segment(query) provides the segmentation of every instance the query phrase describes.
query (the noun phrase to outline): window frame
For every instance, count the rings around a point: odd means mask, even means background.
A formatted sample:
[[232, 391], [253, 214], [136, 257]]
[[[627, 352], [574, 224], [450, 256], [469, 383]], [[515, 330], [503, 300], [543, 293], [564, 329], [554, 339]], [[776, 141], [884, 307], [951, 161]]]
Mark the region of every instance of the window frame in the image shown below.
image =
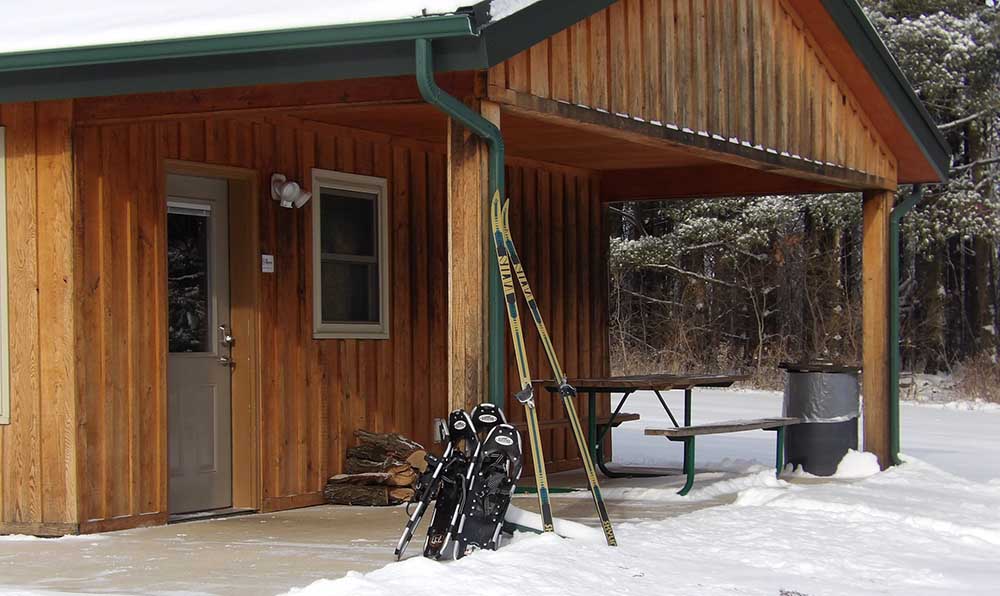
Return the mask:
[[[311, 172], [311, 187], [313, 196], [311, 208], [312, 221], [313, 323], [313, 339], [388, 339], [390, 335], [390, 270], [391, 266], [389, 248], [387, 179], [315, 168]], [[378, 268], [379, 290], [378, 302], [379, 308], [378, 323], [353, 322], [325, 323], [322, 319], [322, 212], [322, 189], [341, 190], [375, 196], [376, 211], [375, 222], [376, 244], [376, 256], [374, 262]], [[372, 263], [359, 256], [360, 262]]]
[[7, 208], [6, 185], [6, 155], [5, 128], [0, 125], [0, 425], [9, 425], [11, 421], [9, 322], [8, 294], [9, 290], [7, 243]]

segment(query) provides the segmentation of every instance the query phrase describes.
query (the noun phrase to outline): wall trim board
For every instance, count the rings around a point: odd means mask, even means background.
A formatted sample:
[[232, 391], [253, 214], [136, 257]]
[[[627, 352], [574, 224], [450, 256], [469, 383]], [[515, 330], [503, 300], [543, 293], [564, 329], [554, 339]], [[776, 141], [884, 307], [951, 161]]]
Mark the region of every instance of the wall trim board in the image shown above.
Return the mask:
[[45, 537], [57, 537], [67, 535], [74, 535], [80, 533], [80, 525], [75, 523], [39, 522], [0, 522], [0, 535], [12, 534], [13, 535], [23, 535]]
[[325, 498], [321, 490], [316, 492], [304, 493], [296, 495], [273, 497], [268, 497], [264, 498], [260, 511], [263, 513], [322, 505], [326, 503]]
[[155, 513], [146, 513], [130, 516], [125, 516], [102, 520], [90, 520], [80, 523], [76, 533], [85, 534], [108, 532], [149, 526], [164, 525], [168, 522], [168, 514], [165, 512], [157, 512]]

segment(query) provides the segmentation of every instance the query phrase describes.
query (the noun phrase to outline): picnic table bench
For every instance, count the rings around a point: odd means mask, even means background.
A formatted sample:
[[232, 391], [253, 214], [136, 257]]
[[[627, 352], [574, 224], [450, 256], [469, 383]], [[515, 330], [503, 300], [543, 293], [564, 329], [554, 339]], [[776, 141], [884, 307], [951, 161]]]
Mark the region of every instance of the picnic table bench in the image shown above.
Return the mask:
[[685, 484], [677, 494], [685, 495], [690, 491], [693, 485], [695, 474], [695, 437], [704, 435], [734, 433], [755, 430], [768, 430], [777, 432], [776, 463], [776, 472], [779, 474], [784, 464], [784, 432], [786, 427], [798, 423], [800, 419], [787, 417], [766, 418], [715, 422], [700, 425], [678, 426], [671, 428], [645, 428], [645, 436], [664, 436], [671, 441], [684, 441], [684, 473], [686, 477]]
[[[639, 419], [639, 415], [622, 413], [622, 409], [629, 397], [637, 391], [652, 391], [674, 425], [674, 429], [650, 429], [665, 431], [661, 434], [672, 440], [683, 440], [685, 444], [683, 469], [689, 480], [679, 494], [687, 494], [693, 481], [694, 457], [694, 435], [699, 434], [717, 434], [723, 432], [737, 432], [751, 428], [738, 428], [733, 424], [756, 422], [752, 421], [738, 421], [722, 428], [717, 424], [695, 426], [691, 424], [692, 397], [694, 388], [722, 388], [747, 379], [747, 375], [725, 374], [654, 374], [597, 378], [572, 378], [567, 380], [579, 393], [588, 395], [588, 433], [591, 458], [606, 477], [662, 476], [667, 474], [635, 471], [615, 471], [608, 468], [602, 443], [608, 431], [626, 421]], [[678, 421], [662, 396], [661, 391], [684, 390], [683, 427]], [[597, 397], [599, 393], [623, 393], [616, 407], [610, 416], [600, 416], [597, 412]], [[537, 381], [549, 392], [558, 393], [560, 384], [551, 380]], [[684, 432], [691, 437], [688, 441], [679, 432]], [[783, 431], [779, 431], [780, 437], [783, 441]], [[678, 438], [671, 438], [671, 433]], [[783, 429], [785, 425], [778, 425]]]

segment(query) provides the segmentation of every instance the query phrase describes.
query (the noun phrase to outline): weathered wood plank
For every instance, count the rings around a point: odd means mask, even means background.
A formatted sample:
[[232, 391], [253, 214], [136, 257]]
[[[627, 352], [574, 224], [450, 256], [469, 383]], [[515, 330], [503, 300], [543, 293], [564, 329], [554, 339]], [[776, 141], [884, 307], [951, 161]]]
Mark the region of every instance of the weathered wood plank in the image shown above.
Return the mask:
[[36, 257], [38, 226], [36, 210], [38, 187], [36, 153], [36, 121], [35, 104], [4, 105], [4, 123], [6, 127], [6, 170], [8, 289], [10, 380], [10, 425], [4, 429], [3, 501], [4, 519], [13, 522], [41, 521], [43, 480], [39, 452], [41, 448], [40, 382], [39, 375], [38, 263]]
[[77, 521], [77, 461], [75, 359], [75, 331], [73, 325], [75, 283], [73, 231], [74, 201], [72, 135], [73, 106], [70, 101], [39, 103], [36, 110], [38, 161], [37, 165], [38, 269], [38, 321], [63, 321], [39, 336], [39, 358], [41, 435], [41, 515], [43, 523], [71, 523]]

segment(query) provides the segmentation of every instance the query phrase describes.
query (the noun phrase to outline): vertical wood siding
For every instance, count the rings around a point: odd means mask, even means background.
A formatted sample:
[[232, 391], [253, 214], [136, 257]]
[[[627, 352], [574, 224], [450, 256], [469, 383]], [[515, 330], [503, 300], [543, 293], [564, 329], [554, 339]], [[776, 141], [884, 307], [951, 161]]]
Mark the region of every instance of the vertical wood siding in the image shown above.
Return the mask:
[[46, 534], [74, 531], [77, 519], [76, 416], [72, 315], [74, 288], [72, 253], [73, 175], [70, 141], [72, 102], [49, 102], [0, 105], [0, 126], [6, 127], [7, 230], [11, 423], [0, 427], [0, 524], [9, 531]]
[[[77, 384], [81, 405], [81, 519], [91, 523], [117, 518], [136, 519], [166, 511], [165, 399], [166, 300], [164, 278], [165, 213], [161, 164], [168, 158], [255, 169], [263, 190], [272, 171], [289, 173], [308, 184], [312, 167], [386, 177], [389, 183], [390, 258], [392, 289], [390, 340], [312, 340], [311, 210], [280, 209], [266, 196], [260, 203], [260, 251], [275, 255], [275, 273], [261, 275], [260, 293], [262, 508], [275, 509], [316, 503], [326, 478], [343, 470], [344, 453], [358, 428], [405, 433], [423, 444], [431, 444], [432, 418], [447, 416], [446, 148], [345, 129], [308, 129], [278, 123], [198, 118], [81, 126], [76, 133], [78, 201], [76, 266], [82, 283], [77, 308]], [[583, 173], [549, 172], [537, 166], [512, 166], [513, 224], [527, 265], [571, 374], [607, 373], [605, 294], [597, 180]], [[574, 444], [564, 429], [547, 430], [546, 451], [564, 468], [576, 459]], [[542, 398], [545, 418], [565, 418], [556, 400]], [[532, 343], [535, 371], [548, 371], [536, 343]]]
[[892, 179], [896, 177], [894, 158], [857, 101], [793, 9], [783, 0], [620, 0], [608, 8], [490, 69], [490, 85], [716, 137], [743, 145]]

